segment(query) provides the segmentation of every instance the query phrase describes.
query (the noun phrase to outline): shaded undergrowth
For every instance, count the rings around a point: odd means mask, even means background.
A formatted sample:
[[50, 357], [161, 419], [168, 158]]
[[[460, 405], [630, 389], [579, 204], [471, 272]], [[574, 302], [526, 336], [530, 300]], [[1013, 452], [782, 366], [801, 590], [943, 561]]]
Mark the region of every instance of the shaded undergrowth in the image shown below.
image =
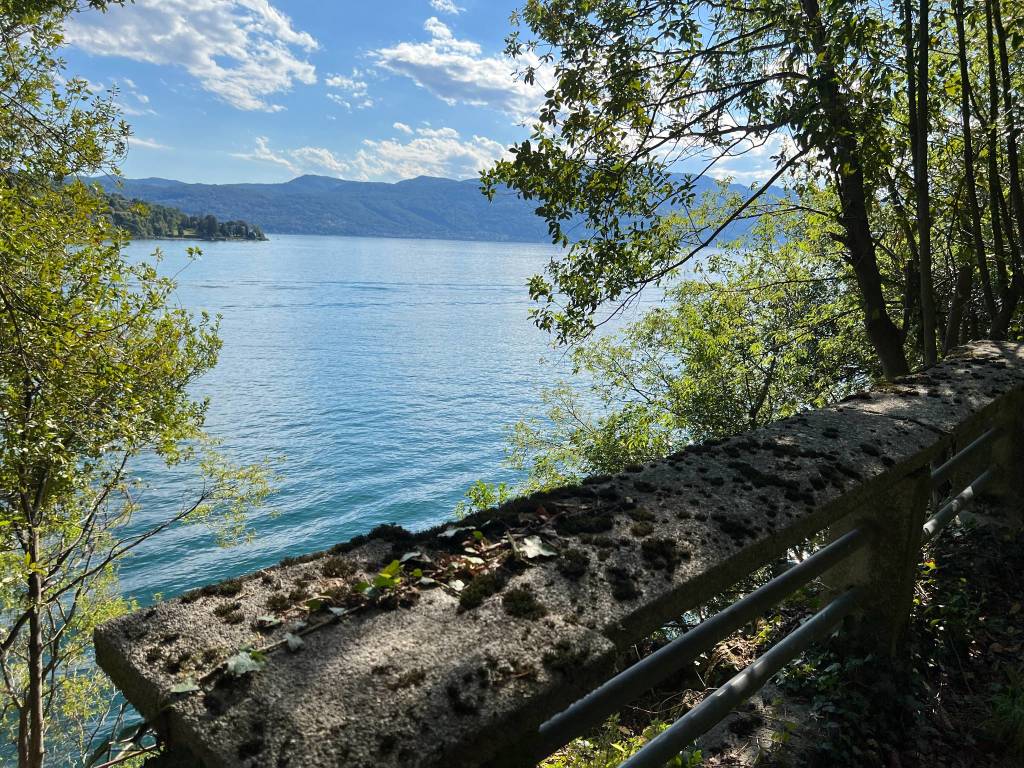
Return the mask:
[[[799, 657], [753, 702], [731, 716], [677, 761], [676, 766], [763, 766], [767, 768], [878, 766], [885, 768], [1018, 768], [1024, 764], [1024, 573], [1016, 566], [1024, 546], [1024, 534], [996, 527], [953, 524], [923, 553], [906, 650], [897, 663], [851, 652], [842, 632]], [[618, 764], [795, 627], [825, 600], [819, 586], [811, 585], [779, 608], [695, 660], [693, 666], [621, 710], [611, 721], [542, 762], [543, 768], [608, 768]], [[630, 651], [622, 666], [655, 650], [682, 630], [682, 624], [665, 629]], [[773, 573], [767, 568], [737, 588], [744, 592], [766, 581]], [[708, 614], [732, 601], [734, 595], [724, 595], [705, 609]]]

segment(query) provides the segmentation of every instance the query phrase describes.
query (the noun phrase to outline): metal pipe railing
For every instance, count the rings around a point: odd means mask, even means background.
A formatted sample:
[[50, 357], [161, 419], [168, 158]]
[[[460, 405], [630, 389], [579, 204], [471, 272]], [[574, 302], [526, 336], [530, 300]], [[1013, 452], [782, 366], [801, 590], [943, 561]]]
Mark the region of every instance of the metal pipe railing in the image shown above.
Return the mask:
[[975, 452], [993, 439], [999, 431], [999, 427], [992, 427], [961, 450], [939, 467], [931, 472], [931, 483], [936, 485], [944, 480], [965, 461], [972, 456]]
[[661, 768], [687, 746], [721, 720], [741, 702], [756, 692], [775, 674], [812, 643], [825, 637], [855, 608], [860, 596], [861, 589], [855, 586], [836, 599], [718, 689], [672, 725], [645, 745], [641, 750], [621, 764], [618, 768]]
[[[693, 658], [754, 619], [864, 546], [869, 538], [863, 528], [856, 528], [639, 662], [626, 669], [540, 726], [539, 735], [552, 750], [597, 725], [624, 705], [686, 666]], [[660, 768], [746, 700], [810, 644], [828, 635], [856, 607], [864, 588], [856, 586], [841, 595], [705, 699], [619, 766], [619, 768]], [[976, 498], [977, 493], [995, 477], [996, 467], [990, 466], [957, 495], [948, 500], [922, 527], [922, 544], [930, 540]], [[931, 484], [936, 487], [993, 440], [1001, 428], [993, 426], [931, 472]]]
[[976, 495], [995, 475], [995, 467], [989, 467], [969, 484], [966, 488], [940, 508], [934, 515], [927, 520], [923, 527], [922, 536], [922, 543], [927, 543], [940, 531], [958, 514], [975, 500]]
[[854, 529], [692, 629], [659, 650], [628, 668], [540, 726], [539, 732], [545, 744], [554, 749], [601, 722], [608, 716], [686, 665], [697, 655], [713, 647], [715, 643], [762, 615], [766, 611], [862, 547], [869, 540], [863, 529]]

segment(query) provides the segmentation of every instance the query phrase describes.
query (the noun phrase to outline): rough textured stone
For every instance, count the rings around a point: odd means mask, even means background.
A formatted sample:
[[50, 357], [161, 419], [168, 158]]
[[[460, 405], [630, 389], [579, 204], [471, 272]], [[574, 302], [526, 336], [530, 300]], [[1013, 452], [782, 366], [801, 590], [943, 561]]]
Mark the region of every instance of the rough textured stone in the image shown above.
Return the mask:
[[[160, 726], [171, 744], [187, 746], [208, 766], [491, 766], [532, 764], [536, 727], [612, 672], [614, 652], [705, 601], [816, 532], [834, 525], [908, 476], [925, 470], [950, 444], [998, 416], [1001, 406], [1024, 391], [1024, 350], [1019, 344], [975, 344], [925, 374], [826, 409], [806, 413], [720, 443], [701, 445], [612, 477], [516, 501], [457, 523], [414, 535], [389, 525], [340, 546], [165, 602], [104, 625], [96, 633], [97, 660], [136, 707]], [[419, 566], [428, 574], [448, 560], [456, 564], [445, 586], [430, 585], [369, 605], [352, 586], [406, 554], [405, 579]], [[275, 644], [300, 620], [308, 623], [303, 648], [291, 653], [283, 644], [268, 652], [264, 670], [232, 679], [220, 665], [237, 651]], [[471, 575], [484, 569], [471, 557], [496, 562], [493, 580], [472, 585]], [[531, 535], [558, 556], [526, 556]], [[319, 595], [346, 615], [338, 617], [304, 600]], [[198, 680], [201, 691], [173, 694], [170, 689], [186, 680]], [[473, 599], [460, 600], [455, 578], [469, 583]]]

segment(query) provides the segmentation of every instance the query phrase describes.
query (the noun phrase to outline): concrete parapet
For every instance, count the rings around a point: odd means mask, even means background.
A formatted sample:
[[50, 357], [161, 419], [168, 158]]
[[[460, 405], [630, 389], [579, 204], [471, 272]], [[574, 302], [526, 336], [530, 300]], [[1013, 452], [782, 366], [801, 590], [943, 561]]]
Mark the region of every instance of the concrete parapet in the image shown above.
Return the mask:
[[236, 766], [301, 767], [525, 766], [537, 761], [536, 732], [539, 724], [613, 673], [617, 652], [783, 555], [809, 536], [864, 521], [885, 541], [842, 577], [885, 586], [894, 597], [883, 606], [889, 629], [879, 643], [896, 644], [922, 519], [922, 478], [953, 443], [1009, 417], [1024, 392], [1024, 346], [979, 342], [927, 372], [828, 408], [808, 412], [720, 443], [699, 445], [615, 476], [594, 477], [579, 486], [537, 495], [420, 534], [385, 525], [353, 541], [167, 601], [108, 623], [95, 633], [97, 661], [135, 706], [158, 725], [170, 745], [190, 750], [207, 768]]

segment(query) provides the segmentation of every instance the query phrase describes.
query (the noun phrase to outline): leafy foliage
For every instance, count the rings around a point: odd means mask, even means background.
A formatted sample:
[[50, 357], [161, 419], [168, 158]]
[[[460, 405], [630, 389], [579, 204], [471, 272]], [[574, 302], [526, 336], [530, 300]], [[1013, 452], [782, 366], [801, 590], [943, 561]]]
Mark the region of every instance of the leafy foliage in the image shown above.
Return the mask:
[[[234, 467], [225, 461], [203, 429], [207, 403], [194, 397], [189, 387], [215, 364], [220, 346], [215, 318], [190, 315], [171, 301], [175, 283], [159, 275], [158, 263], [130, 262], [121, 255], [122, 234], [111, 225], [105, 199], [76, 178], [102, 170], [115, 171], [129, 129], [119, 121], [113, 99], [92, 95], [84, 81], [65, 78], [55, 52], [61, 44], [61, 25], [75, 3], [9, 2], [0, 6], [0, 33], [5, 53], [0, 69], [0, 251], [0, 532], [0, 730], [18, 749], [18, 765], [39, 768], [49, 747], [58, 756], [85, 754], [112, 700], [106, 680], [87, 663], [94, 628], [131, 607], [116, 588], [117, 561], [177, 523], [204, 521], [226, 542], [243, 538], [246, 512], [263, 501], [270, 489], [262, 466]], [[143, 453], [154, 454], [170, 465], [190, 463], [199, 470], [198, 488], [165, 518], [128, 528], [137, 508], [138, 483], [130, 474], [131, 460]], [[47, 721], [60, 720], [47, 745]]]
[[212, 215], [191, 216], [178, 209], [146, 202], [137, 199], [129, 200], [118, 194], [106, 194], [112, 224], [134, 238], [146, 239], [159, 238], [186, 238], [213, 240], [267, 240], [259, 226], [242, 221], [219, 221]]
[[577, 347], [572, 352], [574, 367], [590, 384], [583, 393], [565, 382], [542, 393], [549, 407], [546, 421], [520, 421], [511, 432], [509, 459], [513, 467], [530, 470], [530, 488], [547, 488], [595, 473], [611, 472], [673, 452], [689, 443], [736, 434], [792, 414], [802, 408], [817, 407], [836, 400], [866, 383], [874, 363], [859, 323], [857, 301], [846, 285], [850, 274], [832, 258], [833, 241], [823, 218], [792, 213], [763, 218], [750, 238], [712, 256], [690, 277], [667, 290], [667, 301], [618, 333]]
[[[640, 733], [636, 735], [629, 729], [620, 725], [616, 717], [612, 717], [595, 733], [584, 738], [577, 739], [541, 763], [539, 768], [616, 768], [627, 758], [633, 755], [649, 741], [668, 727], [668, 723], [654, 722]], [[704, 763], [700, 750], [686, 750], [666, 764], [666, 768], [696, 768]]]

